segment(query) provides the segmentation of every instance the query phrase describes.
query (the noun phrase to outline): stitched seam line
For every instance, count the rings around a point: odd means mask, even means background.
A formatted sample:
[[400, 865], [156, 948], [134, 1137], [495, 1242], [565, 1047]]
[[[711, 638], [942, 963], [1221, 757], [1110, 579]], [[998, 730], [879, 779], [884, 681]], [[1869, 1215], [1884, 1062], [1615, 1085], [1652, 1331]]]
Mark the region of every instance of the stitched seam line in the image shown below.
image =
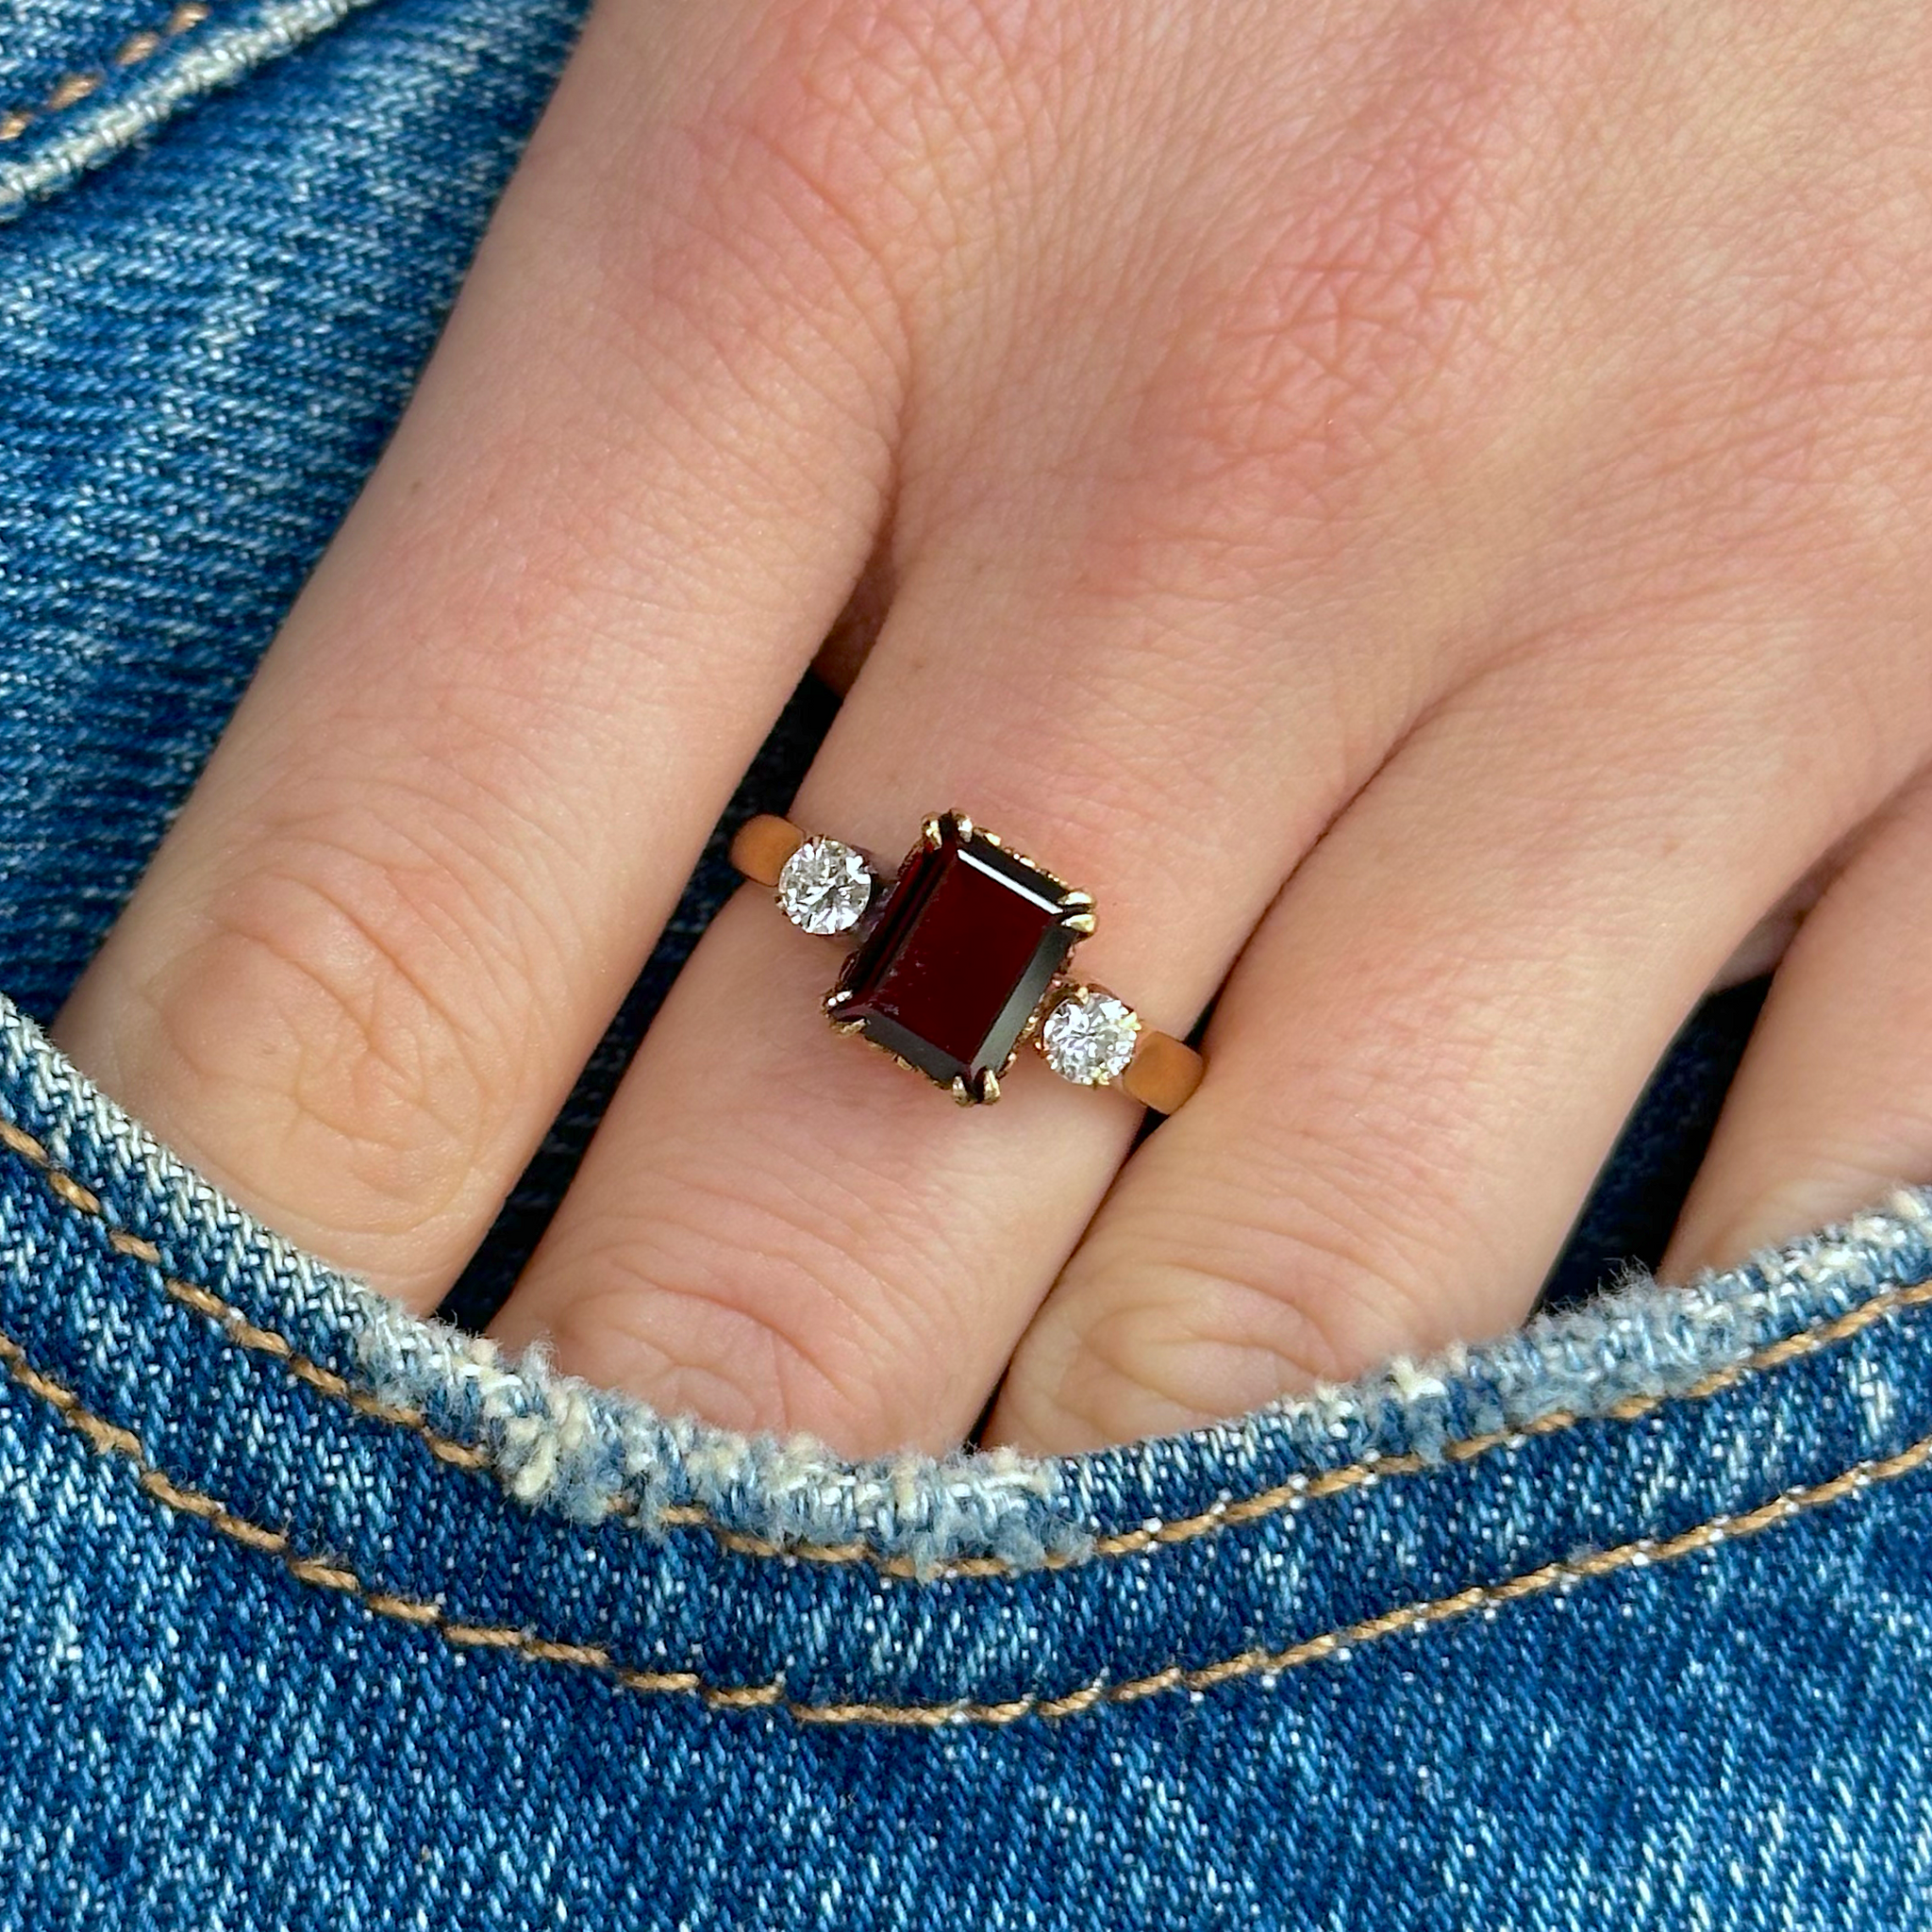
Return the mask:
[[97, 1194], [55, 1164], [43, 1144], [10, 1123], [0, 1118], [0, 1142], [36, 1167], [55, 1197], [73, 1211], [99, 1221], [114, 1252], [161, 1270], [163, 1286], [168, 1294], [215, 1323], [235, 1344], [279, 1360], [293, 1378], [371, 1418], [413, 1430], [440, 1458], [460, 1467], [483, 1470], [491, 1460], [484, 1450], [447, 1439], [432, 1429], [419, 1413], [383, 1401], [353, 1386], [342, 1375], [310, 1359], [279, 1333], [252, 1324], [241, 1311], [213, 1291], [168, 1274], [157, 1244], [112, 1223]]
[[[1277, 1486], [1184, 1517], [1098, 1537], [1081, 1553], [1048, 1552], [1036, 1565], [1024, 1566], [995, 1557], [960, 1557], [921, 1568], [911, 1557], [885, 1554], [860, 1541], [784, 1545], [723, 1524], [700, 1504], [668, 1506], [652, 1519], [657, 1526], [702, 1528], [731, 1553], [759, 1559], [791, 1559], [829, 1565], [866, 1565], [893, 1579], [916, 1581], [948, 1577], [1003, 1577], [1128, 1557], [1254, 1523], [1392, 1476], [1424, 1474], [1438, 1461], [1404, 1451], [1310, 1474], [1299, 1473]], [[213, 1322], [232, 1343], [279, 1360], [292, 1377], [360, 1414], [413, 1432], [445, 1463], [481, 1473], [492, 1467], [490, 1452], [441, 1435], [421, 1411], [383, 1401], [308, 1357], [278, 1332], [257, 1324], [213, 1291], [168, 1274], [158, 1245], [114, 1224], [97, 1193], [59, 1167], [40, 1140], [0, 1116], [0, 1143], [33, 1167], [61, 1205], [101, 1224], [114, 1251], [159, 1270], [166, 1293]], [[1480, 1433], [1443, 1445], [1440, 1459], [1461, 1463], [1594, 1420], [1635, 1421], [1673, 1402], [1697, 1402], [1772, 1369], [1820, 1351], [1901, 1311], [1932, 1303], [1932, 1279], [1883, 1291], [1835, 1318], [1780, 1339], [1695, 1380], [1680, 1391], [1629, 1396], [1595, 1413], [1555, 1410], [1512, 1429]]]
[[39, 103], [0, 111], [0, 144], [18, 140], [30, 126], [66, 111], [96, 92], [115, 71], [124, 71], [140, 65], [202, 24], [211, 11], [203, 0], [182, 0], [158, 27], [138, 31], [125, 40], [109, 59], [108, 67], [75, 68], [64, 75]]
[[432, 1631], [452, 1648], [502, 1650], [529, 1661], [589, 1671], [633, 1693], [689, 1697], [715, 1710], [775, 1709], [805, 1724], [935, 1728], [956, 1724], [1004, 1726], [1030, 1717], [1050, 1722], [1175, 1691], [1197, 1694], [1241, 1678], [1259, 1677], [1269, 1686], [1282, 1674], [1324, 1659], [1341, 1659], [1367, 1643], [1619, 1572], [1657, 1565], [1770, 1529], [1866, 1489], [1901, 1478], [1932, 1460], [1932, 1433], [1888, 1457], [1861, 1460], [1828, 1480], [1791, 1488], [1743, 1514], [1715, 1516], [1668, 1538], [1638, 1540], [1538, 1567], [1507, 1579], [1406, 1605], [1274, 1650], [1253, 1649], [1200, 1666], [1174, 1665], [1134, 1678], [1091, 1683], [1068, 1693], [989, 1702], [962, 1699], [934, 1704], [809, 1703], [788, 1697], [783, 1678], [741, 1685], [715, 1685], [690, 1672], [641, 1671], [624, 1665], [603, 1645], [550, 1641], [524, 1627], [467, 1624], [449, 1618], [438, 1604], [372, 1588], [352, 1568], [295, 1551], [288, 1536], [240, 1517], [212, 1496], [179, 1485], [151, 1462], [138, 1435], [86, 1409], [73, 1391], [33, 1368], [17, 1341], [0, 1333], [0, 1362], [17, 1385], [49, 1405], [98, 1455], [132, 1464], [140, 1487], [165, 1507], [195, 1518], [225, 1538], [278, 1558], [296, 1582], [350, 1596], [373, 1615]]

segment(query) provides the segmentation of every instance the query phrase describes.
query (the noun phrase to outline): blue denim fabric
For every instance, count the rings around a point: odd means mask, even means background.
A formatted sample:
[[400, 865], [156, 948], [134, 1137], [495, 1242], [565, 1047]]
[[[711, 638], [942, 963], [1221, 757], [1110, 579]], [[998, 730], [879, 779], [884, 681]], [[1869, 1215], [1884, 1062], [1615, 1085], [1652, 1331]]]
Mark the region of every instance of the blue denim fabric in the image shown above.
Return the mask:
[[1922, 1694], [1932, 1597], [1932, 1197], [1912, 1193], [1843, 1232], [1682, 1293], [1638, 1285], [1494, 1346], [1384, 1374], [1199, 1435], [1047, 1464], [996, 1457], [860, 1467], [654, 1418], [401, 1316], [248, 1223], [66, 1069], [23, 1016], [0, 1017], [0, 1925], [48, 1926], [1091, 1926], [1895, 1928], [1928, 1923], [1932, 1718]]
[[[1195, 1435], [1048, 1463], [1003, 1456], [862, 1465], [656, 1416], [380, 1304], [227, 1205], [64, 1064], [40, 1033], [178, 805], [277, 619], [376, 454], [572, 34], [578, 0], [250, 0], [169, 15], [142, 0], [0, 1], [0, 1928], [552, 1927], [1249, 1927], [1565, 1932], [1598, 1926], [1875, 1932], [1932, 1924], [1932, 1196], [1907, 1192], [1852, 1224], [1677, 1292], [1641, 1281], [1546, 1312], [1507, 1341], [1411, 1363]], [[725, 883], [715, 847], [637, 992], [457, 1300], [487, 1310], [548, 1210], [635, 1035]], [[1585, 1232], [1622, 1241], [1695, 1108], [1666, 1078]], [[825, 718], [802, 692], [735, 810], [783, 800]]]

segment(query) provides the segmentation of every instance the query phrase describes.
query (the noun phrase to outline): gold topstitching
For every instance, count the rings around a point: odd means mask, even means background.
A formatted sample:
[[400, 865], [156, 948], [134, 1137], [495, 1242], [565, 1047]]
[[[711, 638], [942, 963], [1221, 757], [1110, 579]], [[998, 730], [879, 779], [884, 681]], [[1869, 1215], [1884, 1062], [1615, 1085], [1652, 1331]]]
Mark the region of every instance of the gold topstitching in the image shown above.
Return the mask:
[[[780, 1544], [721, 1524], [701, 1505], [668, 1506], [653, 1521], [663, 1527], [705, 1529], [726, 1550], [753, 1558], [866, 1565], [887, 1576], [905, 1581], [1015, 1575], [1030, 1568], [1067, 1569], [1182, 1543], [1391, 1477], [1423, 1474], [1439, 1463], [1415, 1452], [1402, 1452], [1308, 1474], [1193, 1514], [1097, 1537], [1079, 1553], [1050, 1552], [1031, 1566], [991, 1556], [963, 1557], [921, 1567], [909, 1557], [886, 1554], [861, 1542]], [[218, 1324], [232, 1344], [274, 1357], [296, 1379], [361, 1414], [416, 1433], [439, 1458], [457, 1467], [486, 1472], [493, 1461], [487, 1451], [441, 1434], [420, 1411], [383, 1401], [300, 1352], [285, 1336], [254, 1323], [215, 1291], [167, 1273], [158, 1245], [114, 1224], [95, 1191], [60, 1168], [40, 1140], [0, 1116], [0, 1143], [34, 1167], [62, 1205], [100, 1223], [113, 1250], [159, 1270], [166, 1293]], [[1737, 1361], [1706, 1374], [1679, 1391], [1632, 1395], [1594, 1414], [1556, 1410], [1509, 1430], [1483, 1432], [1444, 1444], [1440, 1458], [1465, 1463], [1537, 1437], [1564, 1431], [1591, 1420], [1634, 1421], [1672, 1402], [1699, 1401], [1751, 1377], [1849, 1338], [1883, 1318], [1932, 1301], [1932, 1279], [1884, 1290], [1836, 1317], [1767, 1344]]]
[[158, 27], [138, 31], [125, 40], [112, 56], [108, 68], [76, 68], [66, 73], [38, 104], [0, 111], [0, 144], [17, 140], [30, 126], [64, 111], [91, 96], [106, 82], [111, 70], [124, 70], [142, 64], [166, 45], [204, 23], [211, 9], [201, 0], [181, 0]]
[[738, 1685], [718, 1685], [686, 1671], [642, 1671], [623, 1664], [603, 1645], [558, 1641], [521, 1627], [467, 1624], [450, 1619], [438, 1604], [372, 1588], [351, 1568], [296, 1552], [286, 1535], [242, 1518], [213, 1497], [176, 1483], [150, 1461], [139, 1436], [87, 1410], [70, 1390], [33, 1368], [14, 1339], [0, 1333], [0, 1365], [25, 1391], [48, 1404], [99, 1455], [131, 1463], [141, 1488], [165, 1507], [194, 1517], [223, 1537], [278, 1558], [296, 1582], [350, 1596], [373, 1615], [430, 1630], [452, 1648], [506, 1650], [529, 1662], [590, 1671], [634, 1693], [691, 1698], [714, 1710], [775, 1709], [805, 1724], [937, 1728], [950, 1724], [1008, 1725], [1031, 1717], [1050, 1722], [1174, 1691], [1197, 1694], [1243, 1677], [1269, 1679], [1390, 1637], [1620, 1571], [1666, 1563], [1784, 1524], [1872, 1486], [1899, 1479], [1932, 1460], [1932, 1434], [1889, 1457], [1863, 1459], [1827, 1480], [1791, 1488], [1741, 1515], [1717, 1515], [1666, 1539], [1644, 1538], [1540, 1566], [1498, 1582], [1411, 1603], [1274, 1650], [1252, 1649], [1199, 1666], [1174, 1665], [1132, 1678], [1093, 1682], [1051, 1697], [1034, 1692], [996, 1703], [964, 1698], [931, 1704], [812, 1703], [789, 1697], [782, 1678]]

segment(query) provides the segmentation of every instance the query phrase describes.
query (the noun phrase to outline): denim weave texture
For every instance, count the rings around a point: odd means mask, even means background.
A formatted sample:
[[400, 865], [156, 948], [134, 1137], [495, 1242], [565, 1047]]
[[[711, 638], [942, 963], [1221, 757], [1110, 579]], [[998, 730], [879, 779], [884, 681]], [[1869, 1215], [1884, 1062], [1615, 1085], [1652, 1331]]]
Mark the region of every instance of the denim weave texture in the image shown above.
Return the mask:
[[[969, 1455], [845, 1464], [808, 1442], [749, 1440], [648, 1411], [381, 1304], [228, 1204], [67, 1064], [41, 1032], [132, 888], [292, 597], [378, 454], [577, 26], [581, 0], [0, 1], [0, 1932], [799, 1928], [1401, 1932], [1904, 1932], [1931, 1924], [1932, 1195], [1904, 1191], [1849, 1224], [1676, 1291], [1642, 1275], [1598, 1292], [1606, 1257], [1654, 1254], [1757, 994], [1732, 995], [1665, 1069], [1528, 1328], [1183, 1437], [1054, 1461]], [[810, 686], [788, 709], [585, 1079], [445, 1312], [475, 1327], [499, 1301], [556, 1201], [641, 1028], [729, 881], [724, 839], [744, 811], [784, 804], [831, 713]]]

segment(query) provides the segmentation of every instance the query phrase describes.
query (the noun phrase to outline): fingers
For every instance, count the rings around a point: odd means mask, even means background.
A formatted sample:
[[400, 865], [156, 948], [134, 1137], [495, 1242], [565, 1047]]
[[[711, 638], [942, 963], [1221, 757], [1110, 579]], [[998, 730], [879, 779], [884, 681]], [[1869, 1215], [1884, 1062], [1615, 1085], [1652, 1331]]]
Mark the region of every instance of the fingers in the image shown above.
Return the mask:
[[[764, 890], [747, 889], [712, 924], [645, 1041], [554, 1224], [493, 1331], [512, 1346], [544, 1335], [569, 1369], [739, 1427], [808, 1428], [850, 1453], [956, 1442], [974, 1422], [1013, 1342], [1126, 1152], [1139, 1114], [1121, 1095], [1070, 1088], [1026, 1053], [997, 1106], [959, 1109], [936, 1087], [829, 1030], [820, 1004], [838, 971], [840, 950], [790, 928]], [[1031, 573], [966, 605], [951, 571], [913, 569], [793, 810], [796, 819], [898, 860], [926, 813], [957, 805], [1099, 901], [1099, 930], [1075, 957], [1159, 1026], [1184, 1032], [1267, 899], [1290, 841], [1312, 837], [1335, 781], [1309, 729], [1248, 716], [1246, 733], [1271, 732], [1303, 795], [1241, 813], [1229, 788], [1245, 785], [1247, 767], [1189, 758], [1191, 742], [1246, 743], [1221, 710], [1240, 708], [1228, 647], [1142, 651], [1132, 642], [1175, 617], [1153, 600], [1101, 606]], [[1020, 658], [983, 640], [1053, 640]], [[1134, 676], [1096, 675], [1124, 644]]]
[[1879, 1197], [1892, 1183], [1922, 1183], [1932, 1174], [1932, 926], [1924, 908], [1924, 885], [1932, 864], [1932, 786], [1922, 779], [1872, 826], [1800, 929], [1780, 967], [1660, 1270], [1665, 1279], [1682, 1280], [1700, 1268], [1730, 1265], [1770, 1242], [1836, 1220]]
[[891, 301], [866, 249], [777, 158], [794, 106], [721, 99], [720, 72], [755, 95], [759, 63], [742, 43], [765, 9], [724, 7], [677, 35], [659, 9], [605, 8], [593, 19], [393, 444], [299, 604], [152, 871], [58, 1024], [80, 1064], [237, 1195], [297, 1240], [419, 1307], [435, 1302], [480, 1234], [628, 984], [755, 746], [858, 580], [883, 510], [897, 390]]
[[[1631, 651], [1592, 678], [1571, 654], [1558, 668], [1530, 664], [1451, 703], [1396, 756], [1325, 838], [1271, 911], [1223, 991], [1208, 1039], [1208, 1076], [1193, 1103], [1139, 1151], [1015, 1356], [989, 1435], [1033, 1450], [1066, 1451], [1196, 1424], [1392, 1357], [1503, 1331], [1524, 1316], [1627, 1110], [1685, 1013], [1761, 912], [1833, 837], [1847, 802], [1830, 787], [1791, 795], [1776, 817], [1740, 811], [1762, 747], [1750, 736], [1795, 695], [1763, 692], [1746, 721], [1687, 716]], [[1685, 660], [1716, 663], [1736, 642], [1690, 642]]]
[[[1117, 229], [1098, 205], [1078, 247], [1039, 246], [1020, 179], [958, 223], [1005, 237], [1010, 271], [949, 305], [945, 379], [916, 396], [896, 498], [892, 607], [791, 817], [897, 861], [925, 814], [957, 806], [1099, 901], [1099, 929], [1077, 961], [1165, 1031], [1185, 1032], [1290, 869], [1435, 687], [1420, 645], [1460, 636], [1478, 542], [1533, 519], [1541, 499], [1510, 485], [1483, 438], [1439, 446], [1436, 414], [1501, 386], [1482, 358], [1441, 368], [1474, 272], [1461, 258], [1466, 147], [1403, 102], [1358, 142], [1406, 152], [1452, 205], [1417, 247], [1411, 171], [1362, 163], [1366, 187], [1339, 216], [1325, 193], [1296, 201], [1241, 167], [1195, 178], [1154, 260], [1110, 257]], [[739, 1427], [808, 1428], [848, 1453], [956, 1442], [979, 1414], [1015, 1341], [1107, 1188], [1138, 1122], [1121, 1096], [1066, 1088], [1029, 1057], [998, 1107], [968, 1111], [827, 1028], [819, 1008], [839, 957], [786, 927], [764, 892], [746, 891], [715, 921], [651, 1030], [549, 1234], [493, 1331], [512, 1347], [545, 1336], [568, 1369]], [[1524, 411], [1519, 448], [1557, 431], [1562, 402]], [[1070, 111], [1051, 125], [1106, 125]]]

